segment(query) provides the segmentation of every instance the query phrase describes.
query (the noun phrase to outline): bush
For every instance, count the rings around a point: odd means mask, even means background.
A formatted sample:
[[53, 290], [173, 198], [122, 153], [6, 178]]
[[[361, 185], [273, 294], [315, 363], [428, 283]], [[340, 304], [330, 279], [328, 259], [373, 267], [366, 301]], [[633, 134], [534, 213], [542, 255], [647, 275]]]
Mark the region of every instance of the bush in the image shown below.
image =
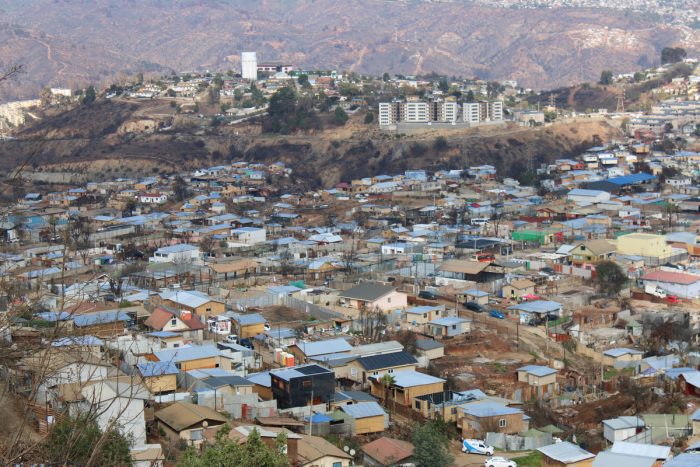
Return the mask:
[[445, 137], [441, 136], [438, 136], [434, 141], [433, 146], [435, 150], [441, 151], [446, 150], [449, 146], [447, 141]]
[[364, 118], [364, 122], [365, 124], [369, 124], [373, 123], [374, 119], [374, 115], [372, 112], [368, 112], [365, 116]]
[[335, 109], [334, 113], [333, 120], [336, 125], [342, 126], [346, 124], [349, 118], [347, 114], [342, 107], [338, 106]]

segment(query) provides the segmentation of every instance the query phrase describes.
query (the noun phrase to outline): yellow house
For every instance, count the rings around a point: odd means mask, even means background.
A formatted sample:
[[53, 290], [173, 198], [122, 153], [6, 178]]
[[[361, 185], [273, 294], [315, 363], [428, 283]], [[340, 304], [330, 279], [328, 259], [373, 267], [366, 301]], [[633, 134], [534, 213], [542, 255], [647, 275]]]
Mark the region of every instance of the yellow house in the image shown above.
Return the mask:
[[535, 291], [535, 283], [527, 279], [517, 279], [519, 280], [514, 280], [509, 284], [503, 287], [502, 292], [503, 297], [513, 299], [519, 299], [526, 295], [534, 295]]
[[201, 317], [205, 317], [218, 316], [225, 312], [225, 305], [223, 301], [216, 300], [201, 292], [197, 291], [176, 290], [164, 292], [158, 296], [164, 305], [180, 311], [185, 310], [195, 314]]
[[219, 363], [220, 350], [214, 345], [205, 345], [201, 346], [183, 347], [158, 351], [146, 356], [147, 359], [153, 362], [171, 362], [179, 371], [185, 371], [197, 369], [214, 368], [219, 367]]
[[171, 362], [160, 362], [148, 361], [136, 364], [137, 369], [142, 379], [144, 384], [152, 394], [157, 394], [176, 391], [177, 387], [176, 377], [179, 371], [175, 365]]
[[516, 368], [518, 382], [523, 382], [535, 388], [538, 396], [544, 396], [546, 393], [553, 394], [556, 389], [556, 378], [557, 372], [556, 370], [545, 366], [535, 365], [528, 365], [517, 369]]
[[590, 264], [596, 264], [603, 261], [608, 261], [612, 259], [616, 250], [615, 246], [606, 240], [602, 239], [584, 242], [578, 245], [570, 252], [572, 256], [572, 261], [575, 265]]
[[663, 262], [667, 259], [672, 256], [673, 252], [672, 247], [666, 243], [665, 237], [661, 235], [650, 234], [646, 233], [634, 233], [618, 237], [617, 242], [617, 254], [640, 256], [659, 262]]
[[227, 422], [227, 418], [210, 408], [204, 406], [183, 402], [177, 402], [155, 413], [155, 417], [158, 422], [158, 426], [162, 429], [168, 439], [176, 444], [181, 440], [198, 446], [204, 442], [203, 430], [207, 428], [222, 425]]
[[386, 388], [382, 383], [382, 377], [376, 376], [371, 376], [369, 380], [371, 384], [371, 395], [383, 399], [388, 392], [388, 397], [393, 400], [398, 404], [406, 406], [412, 406], [414, 398], [428, 394], [434, 394], [443, 391], [445, 380], [422, 373], [408, 370], [391, 374], [391, 384]]

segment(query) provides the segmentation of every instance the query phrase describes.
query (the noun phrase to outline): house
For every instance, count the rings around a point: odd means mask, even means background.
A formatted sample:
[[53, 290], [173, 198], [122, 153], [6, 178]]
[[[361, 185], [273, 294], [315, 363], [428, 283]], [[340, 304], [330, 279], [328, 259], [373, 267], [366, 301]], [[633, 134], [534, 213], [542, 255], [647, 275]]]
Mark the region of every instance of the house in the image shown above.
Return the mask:
[[137, 363], [136, 368], [140, 376], [143, 383], [152, 394], [157, 394], [175, 392], [177, 388], [176, 376], [180, 372], [173, 362], [166, 361], [158, 362], [147, 361], [145, 362]]
[[567, 441], [563, 442], [541, 447], [536, 449], [543, 454], [542, 467], [588, 467], [592, 466], [595, 455], [581, 448], [577, 445]]
[[675, 254], [672, 246], [668, 245], [663, 235], [659, 235], [644, 233], [634, 233], [623, 235], [617, 238], [617, 255], [637, 256], [642, 257], [647, 265], [658, 265], [666, 262]]
[[206, 368], [215, 368], [219, 366], [220, 354], [220, 350], [214, 345], [206, 345], [204, 346], [197, 346], [183, 347], [158, 351], [146, 356], [147, 360], [158, 362], [170, 362], [174, 364], [177, 369], [184, 371]]
[[287, 351], [293, 354], [296, 361], [305, 362], [312, 358], [316, 358], [327, 355], [350, 352], [352, 347], [344, 338], [336, 338], [319, 341], [299, 341], [287, 348]]
[[186, 244], [171, 245], [173, 246], [162, 247], [156, 250], [153, 257], [149, 258], [150, 262], [162, 263], [167, 262], [178, 264], [193, 263], [200, 259], [201, 254], [198, 246]]
[[577, 189], [570, 190], [567, 196], [567, 200], [576, 203], [594, 204], [609, 201], [610, 199], [610, 193], [600, 190]]
[[512, 283], [505, 285], [502, 289], [502, 297], [511, 299], [515, 300], [520, 299], [524, 296], [529, 295], [535, 295], [535, 283], [527, 279], [516, 279], [510, 282]]
[[624, 454], [614, 453], [610, 451], [602, 451], [597, 455], [592, 464], [593, 467], [624, 467], [628, 466], [633, 467], [653, 467], [657, 464], [654, 459], [647, 457], [630, 454]]
[[203, 292], [184, 290], [175, 290], [162, 292], [158, 295], [163, 304], [179, 311], [186, 310], [200, 317], [203, 321], [208, 317], [221, 315], [225, 310], [225, 306], [224, 302], [212, 298]]
[[280, 409], [305, 406], [326, 403], [330, 402], [335, 392], [335, 377], [332, 371], [315, 364], [308, 364], [283, 369], [270, 371], [270, 385], [272, 394]]
[[431, 339], [418, 339], [416, 342], [416, 349], [419, 356], [427, 358], [429, 361], [437, 359], [442, 357], [445, 355], [445, 351], [444, 344], [435, 340]]
[[614, 419], [603, 420], [603, 437], [611, 443], [615, 443], [617, 441], [623, 441], [631, 437], [644, 430], [645, 426], [643, 419], [635, 416], [621, 416]]
[[178, 347], [183, 339], [189, 339], [201, 342], [203, 331], [205, 327], [199, 318], [193, 317], [190, 312], [181, 312], [179, 316], [176, 311], [167, 310], [158, 306], [143, 324], [149, 328], [155, 331], [149, 335], [159, 338], [168, 348], [173, 347]]
[[[419, 396], [443, 391], [446, 380], [410, 370], [393, 373], [391, 376], [392, 383], [386, 390], [390, 399], [403, 406], [413, 406], [413, 399]], [[370, 376], [369, 379], [371, 386], [371, 394], [376, 397], [385, 398], [385, 388], [382, 383], [382, 377], [378, 376]]]
[[547, 394], [551, 395], [554, 394], [557, 389], [557, 385], [556, 380], [557, 370], [545, 366], [535, 365], [528, 365], [516, 369], [517, 377], [517, 382], [524, 382], [535, 388], [536, 392], [539, 397], [542, 397]]
[[205, 439], [203, 434], [204, 429], [226, 424], [227, 418], [221, 414], [210, 408], [186, 402], [176, 402], [154, 413], [155, 418], [158, 423], [158, 427], [162, 429], [168, 439], [177, 444], [181, 439], [189, 444], [194, 445], [201, 445]]
[[523, 411], [516, 408], [493, 402], [475, 402], [463, 404], [458, 407], [458, 425], [461, 429], [463, 438], [471, 438], [483, 436], [488, 432], [494, 432], [510, 434], [516, 434], [527, 430]]
[[73, 323], [76, 333], [83, 335], [89, 335], [103, 338], [112, 337], [125, 334], [127, 325], [131, 320], [128, 314], [119, 310], [108, 311], [89, 313], [73, 316]]
[[621, 441], [616, 441], [610, 450], [610, 452], [618, 454], [636, 455], [653, 459], [660, 465], [671, 456], [671, 447], [651, 444]]
[[363, 464], [367, 467], [388, 467], [398, 465], [406, 465], [411, 464], [414, 448], [412, 443], [405, 441], [387, 437], [382, 437], [362, 446], [363, 456]]
[[231, 317], [235, 325], [236, 332], [240, 338], [248, 338], [256, 336], [263, 333], [265, 330], [266, 320], [260, 313], [242, 314], [228, 312], [227, 316]]
[[160, 193], [146, 193], [139, 196], [139, 202], [145, 204], [162, 204], [166, 202], [168, 198], [167, 195]]
[[243, 246], [250, 245], [255, 245], [266, 241], [266, 229], [254, 227], [239, 227], [241, 228], [231, 229], [231, 235], [232, 239], [229, 243], [229, 246], [234, 246], [239, 245]]
[[426, 305], [422, 306], [417, 306], [406, 309], [406, 322], [413, 325], [423, 325], [441, 316], [444, 312], [444, 306], [429, 306]]
[[571, 250], [572, 262], [575, 265], [581, 267], [581, 266], [590, 264], [594, 265], [604, 261], [609, 261], [613, 259], [615, 254], [616, 248], [613, 244], [603, 239], [592, 240], [579, 244]]
[[340, 406], [340, 410], [352, 417], [354, 421], [353, 435], [358, 435], [382, 432], [389, 427], [389, 417], [381, 406], [376, 402], [361, 402], [353, 404]]
[[414, 371], [417, 364], [417, 360], [410, 353], [403, 351], [375, 355], [364, 357], [359, 357], [355, 359], [347, 364], [349, 369], [348, 374], [350, 379], [363, 385], [367, 384], [369, 376], [381, 377], [384, 373], [393, 374], [402, 371]]
[[562, 304], [554, 301], [539, 300], [524, 302], [507, 308], [519, 312], [520, 324], [526, 324], [533, 318], [542, 318], [551, 315], [561, 316]]
[[489, 298], [490, 294], [486, 292], [476, 289], [470, 289], [462, 291], [456, 294], [457, 301], [462, 303], [467, 302], [474, 302], [480, 305], [488, 305]]
[[471, 329], [472, 320], [458, 317], [445, 317], [430, 321], [426, 326], [426, 333], [436, 338], [455, 337], [469, 333]]
[[352, 288], [338, 294], [341, 304], [350, 308], [358, 309], [390, 311], [391, 310], [403, 308], [407, 306], [407, 295], [397, 291], [395, 287], [380, 284], [372, 282], [363, 282]]
[[317, 436], [301, 435], [297, 444], [299, 467], [349, 467], [352, 463], [353, 458], [350, 454], [345, 452], [323, 438]]
[[603, 364], [617, 368], [626, 368], [639, 366], [644, 352], [638, 350], [626, 348], [614, 348], [603, 351]]
[[226, 281], [241, 278], [245, 278], [260, 271], [260, 265], [251, 259], [244, 258], [235, 261], [224, 263], [213, 263], [208, 265], [213, 274], [212, 275], [217, 279]]
[[120, 424], [119, 430], [124, 434], [128, 434], [132, 438], [133, 445], [138, 446], [146, 444], [145, 402], [149, 400], [150, 395], [146, 388], [127, 377], [116, 377], [100, 381], [84, 387], [80, 390], [85, 402], [89, 404], [91, 412], [95, 414], [97, 423], [101, 430], [105, 431], [111, 427], [114, 419], [119, 420]]
[[692, 274], [658, 270], [644, 275], [640, 279], [644, 286], [651, 285], [662, 289], [671, 294], [681, 298], [690, 299], [695, 299], [700, 297], [700, 276]]

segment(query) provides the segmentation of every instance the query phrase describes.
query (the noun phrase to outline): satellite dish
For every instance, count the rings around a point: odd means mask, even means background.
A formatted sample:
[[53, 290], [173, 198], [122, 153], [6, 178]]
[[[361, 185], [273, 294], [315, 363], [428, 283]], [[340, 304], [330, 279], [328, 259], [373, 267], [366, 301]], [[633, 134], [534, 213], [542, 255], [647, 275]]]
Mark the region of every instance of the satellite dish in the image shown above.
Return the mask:
[[202, 426], [205, 428], [209, 427], [208, 426], [208, 421], [204, 420], [206, 421], [203, 421]]
[[354, 449], [351, 449], [349, 452], [349, 453], [351, 456], [355, 456], [356, 452]]
[[346, 453], [349, 452], [350, 449], [349, 446], [345, 445], [343, 449]]

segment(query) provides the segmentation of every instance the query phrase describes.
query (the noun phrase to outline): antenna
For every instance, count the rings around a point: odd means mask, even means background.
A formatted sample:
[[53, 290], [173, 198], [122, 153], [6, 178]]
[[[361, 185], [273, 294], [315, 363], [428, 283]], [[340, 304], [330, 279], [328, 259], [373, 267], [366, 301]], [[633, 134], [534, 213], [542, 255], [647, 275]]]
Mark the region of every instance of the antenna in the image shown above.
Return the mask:
[[616, 113], [624, 113], [625, 111], [624, 101], [625, 99], [625, 93], [624, 86], [621, 85], [621, 86], [616, 89]]

